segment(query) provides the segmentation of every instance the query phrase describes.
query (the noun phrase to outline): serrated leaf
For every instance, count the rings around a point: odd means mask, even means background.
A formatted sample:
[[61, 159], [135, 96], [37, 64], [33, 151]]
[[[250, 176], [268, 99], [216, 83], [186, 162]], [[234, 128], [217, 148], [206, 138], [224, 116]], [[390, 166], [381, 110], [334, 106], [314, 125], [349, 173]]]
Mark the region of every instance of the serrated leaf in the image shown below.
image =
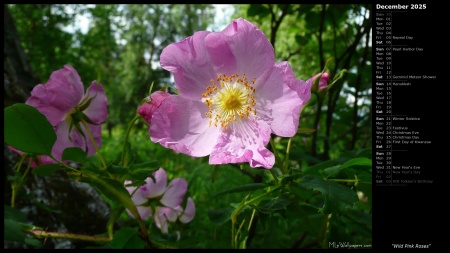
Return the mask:
[[7, 144], [21, 151], [25, 152], [41, 154], [47, 155], [51, 155], [52, 148], [56, 140], [56, 135], [53, 127], [44, 115], [35, 108], [26, 104], [18, 103], [20, 104], [15, 104], [4, 109], [4, 137]]
[[282, 177], [280, 183], [281, 181], [281, 185], [285, 185], [290, 182], [295, 180], [301, 176], [301, 173], [294, 173], [294, 174]]
[[217, 196], [222, 195], [227, 193], [242, 192], [246, 191], [250, 191], [258, 189], [267, 187], [269, 185], [262, 183], [250, 183], [252, 184], [248, 184], [241, 186], [236, 187], [229, 189], [224, 190], [217, 193], [213, 196]]
[[329, 213], [344, 211], [347, 207], [351, 207], [359, 200], [355, 191], [347, 187], [335, 182], [331, 181], [326, 181], [322, 179], [315, 176], [309, 175], [305, 175], [302, 179], [299, 184], [300, 185], [306, 188], [315, 190], [320, 191], [323, 195], [325, 199], [324, 204], [321, 211], [328, 214]]
[[60, 165], [56, 164], [45, 164], [35, 167], [32, 171], [31, 170], [32, 174], [43, 176], [50, 176], [54, 174], [59, 168], [60, 170]]
[[144, 249], [146, 245], [145, 241], [140, 238], [139, 235], [138, 231], [136, 229], [128, 228], [123, 228], [119, 230], [117, 230], [114, 234], [112, 242], [111, 240], [111, 245], [113, 249]]
[[234, 209], [230, 208], [226, 208], [228, 209], [214, 210], [208, 210], [208, 216], [210, 221], [216, 225], [219, 226], [225, 223], [231, 219], [231, 213], [232, 213]]
[[278, 211], [283, 210], [290, 204], [294, 201], [289, 198], [289, 194], [283, 194], [279, 196], [270, 200], [261, 201], [260, 205], [257, 206], [257, 210], [262, 213], [266, 214], [273, 213]]
[[75, 162], [84, 163], [86, 160], [87, 154], [81, 148], [77, 147], [69, 147], [64, 150], [62, 154], [62, 160], [70, 160]]

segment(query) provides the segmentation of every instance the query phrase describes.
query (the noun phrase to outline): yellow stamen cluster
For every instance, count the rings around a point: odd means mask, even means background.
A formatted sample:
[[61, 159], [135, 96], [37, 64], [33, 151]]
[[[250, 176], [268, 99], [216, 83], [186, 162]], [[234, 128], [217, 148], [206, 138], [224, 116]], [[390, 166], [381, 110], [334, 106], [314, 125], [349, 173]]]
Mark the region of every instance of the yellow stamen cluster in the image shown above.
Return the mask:
[[249, 117], [251, 114], [256, 115], [255, 103], [255, 95], [256, 89], [252, 86], [256, 82], [256, 78], [253, 79], [251, 83], [248, 82], [245, 73], [240, 78], [238, 74], [232, 74], [231, 76], [219, 75], [216, 80], [210, 79], [211, 84], [206, 89], [205, 93], [202, 94], [203, 100], [209, 109], [205, 114], [206, 116], [210, 118], [210, 126], [214, 124], [217, 128], [218, 124], [225, 129], [229, 123], [245, 117]]

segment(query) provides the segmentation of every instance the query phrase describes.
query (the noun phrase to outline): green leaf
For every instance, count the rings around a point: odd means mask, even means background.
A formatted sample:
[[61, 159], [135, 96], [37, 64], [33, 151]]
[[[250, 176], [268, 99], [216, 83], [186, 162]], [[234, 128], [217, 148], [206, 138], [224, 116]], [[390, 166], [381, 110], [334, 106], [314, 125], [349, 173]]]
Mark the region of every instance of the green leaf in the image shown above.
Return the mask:
[[295, 174], [284, 176], [281, 180], [281, 185], [285, 185], [290, 182], [295, 180], [301, 176], [301, 173], [293, 173]]
[[358, 157], [360, 158], [355, 158], [347, 161], [343, 164], [334, 166], [324, 169], [324, 173], [328, 176], [326, 177], [333, 177], [338, 175], [340, 171], [346, 168], [353, 166], [372, 166], [372, 159], [371, 159], [364, 157]]
[[26, 219], [26, 214], [22, 212], [19, 210], [7, 205], [4, 205], [4, 219], [9, 219], [14, 220], [20, 222], [24, 222]]
[[216, 225], [219, 226], [225, 223], [229, 220], [231, 219], [231, 213], [232, 213], [234, 209], [230, 208], [226, 208], [228, 209], [214, 210], [208, 210], [208, 216], [210, 221]]
[[355, 158], [350, 160], [346, 162], [342, 165], [341, 164], [341, 169], [346, 168], [348, 167], [357, 165], [358, 166], [372, 166], [372, 159], [371, 159], [364, 157], [358, 157], [360, 158]]
[[123, 175], [129, 173], [129, 172], [128, 168], [120, 166], [115, 165], [111, 165], [107, 167], [107, 170], [109, 173]]
[[37, 239], [31, 238], [25, 238], [25, 244], [29, 245], [35, 248], [42, 248], [43, 246], [41, 241]]
[[62, 160], [70, 160], [75, 162], [84, 163], [86, 160], [87, 154], [81, 148], [77, 147], [69, 147], [64, 150], [62, 154]]
[[8, 219], [4, 219], [4, 240], [7, 241], [13, 241], [21, 243], [25, 243], [25, 240], [26, 236], [22, 229], [21, 225], [17, 222], [13, 220]]
[[60, 165], [56, 164], [45, 164], [34, 168], [34, 169], [31, 170], [32, 174], [43, 176], [50, 176], [54, 174], [59, 168], [60, 170]]
[[323, 195], [325, 199], [324, 205], [320, 211], [328, 214], [329, 213], [344, 211], [347, 207], [351, 207], [359, 200], [355, 191], [347, 187], [335, 182], [331, 181], [326, 181], [322, 179], [315, 176], [309, 175], [304, 176], [299, 184], [304, 187], [315, 190], [320, 191]]
[[159, 169], [159, 162], [157, 161], [148, 161], [150, 162], [146, 162], [135, 164], [130, 165], [129, 168], [131, 170], [139, 169], [144, 168], [148, 169], [149, 168], [153, 168], [157, 167], [157, 169], [154, 169], [155, 172], [158, 168]]
[[326, 161], [325, 161], [309, 167], [304, 167], [302, 171], [305, 174], [314, 174], [319, 175], [321, 171], [325, 169], [339, 164], [337, 161], [333, 160], [328, 160]]
[[157, 168], [153, 169], [136, 169], [132, 171], [130, 171], [130, 175], [133, 179], [134, 180], [144, 180], [149, 177], [155, 180], [153, 174], [153, 173], [159, 169], [160, 168]]
[[262, 183], [250, 183], [252, 184], [248, 184], [241, 186], [236, 187], [229, 189], [224, 190], [219, 192], [215, 194], [215, 196], [224, 195], [222, 194], [237, 192], [250, 191], [258, 189], [267, 187], [269, 185]]
[[112, 242], [111, 240], [111, 245], [113, 249], [144, 249], [146, 245], [146, 243], [139, 237], [139, 233], [136, 229], [128, 228], [123, 228], [119, 230], [117, 230], [114, 234]]
[[328, 177], [334, 177], [338, 175], [342, 168], [342, 166], [340, 165], [337, 165], [330, 167], [323, 170], [324, 174]]
[[24, 152], [34, 153], [47, 155], [51, 155], [52, 148], [56, 140], [56, 136], [53, 127], [43, 114], [41, 113], [35, 108], [29, 105], [18, 103], [20, 104], [15, 104], [4, 109], [4, 132], [5, 142], [9, 145]]
[[261, 203], [257, 206], [257, 210], [262, 213], [266, 214], [273, 213], [278, 211], [283, 210], [290, 204], [294, 201], [293, 200], [289, 198], [289, 194], [286, 193], [267, 201], [268, 200], [261, 201]]

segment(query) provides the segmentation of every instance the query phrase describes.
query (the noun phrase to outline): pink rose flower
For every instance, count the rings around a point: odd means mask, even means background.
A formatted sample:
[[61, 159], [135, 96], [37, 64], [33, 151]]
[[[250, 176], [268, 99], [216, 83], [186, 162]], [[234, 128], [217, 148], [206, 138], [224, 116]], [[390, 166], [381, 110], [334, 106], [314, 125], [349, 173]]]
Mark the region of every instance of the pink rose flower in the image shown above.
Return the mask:
[[180, 94], [167, 96], [152, 113], [152, 118], [146, 119], [150, 124], [149, 132], [151, 140], [175, 151], [195, 157], [209, 156], [209, 164], [221, 164], [247, 162], [253, 167], [263, 167], [269, 169], [273, 167], [275, 160], [273, 153], [266, 148], [272, 134], [285, 137], [293, 137], [297, 132], [301, 108], [311, 98], [310, 83], [295, 78], [291, 68], [287, 62], [276, 63], [273, 47], [260, 29], [245, 19], [240, 18], [235, 20], [221, 32], [199, 31], [179, 42], [171, 44], [164, 49], [160, 57], [161, 67], [173, 73], [176, 86]]
[[[65, 65], [64, 68], [53, 72], [45, 85], [39, 84], [32, 89], [31, 96], [27, 99], [26, 104], [31, 105], [41, 112], [54, 127], [57, 137], [56, 141], [52, 149], [52, 154], [57, 160], [61, 161], [63, 150], [69, 147], [78, 147], [86, 151], [88, 156], [95, 154], [95, 150], [92, 142], [89, 138], [84, 125], [80, 123], [81, 119], [86, 121], [88, 127], [94, 138], [96, 145], [100, 148], [102, 143], [101, 136], [101, 124], [106, 120], [107, 114], [107, 99], [102, 85], [94, 81], [85, 93], [83, 84], [76, 70], [71, 65]], [[46, 164], [55, 163], [55, 161], [49, 157], [44, 155], [38, 155], [39, 164]], [[11, 148], [14, 151], [22, 155], [21, 151]], [[37, 164], [33, 162], [32, 166], [35, 167]]]

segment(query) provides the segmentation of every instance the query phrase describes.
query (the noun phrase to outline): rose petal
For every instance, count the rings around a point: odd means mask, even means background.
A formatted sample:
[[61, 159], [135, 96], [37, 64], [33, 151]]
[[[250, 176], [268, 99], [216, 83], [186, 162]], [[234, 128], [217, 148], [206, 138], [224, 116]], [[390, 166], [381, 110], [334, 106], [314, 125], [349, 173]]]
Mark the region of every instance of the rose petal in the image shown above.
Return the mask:
[[210, 58], [214, 65], [216, 73], [223, 73], [227, 75], [234, 74], [239, 74], [246, 73], [247, 78], [251, 80], [260, 76], [268, 69], [272, 67], [275, 63], [275, 59], [274, 50], [264, 33], [253, 24], [245, 19], [240, 18], [235, 20], [221, 32], [208, 34], [205, 40], [205, 42]]
[[65, 65], [64, 68], [53, 72], [45, 85], [40, 84], [33, 88], [30, 98], [25, 103], [33, 106], [46, 116], [50, 123], [54, 126], [59, 122], [65, 119], [66, 114], [68, 113], [77, 106], [84, 94], [84, 87], [78, 74], [74, 68], [69, 65]]
[[176, 178], [170, 182], [165, 191], [163, 196], [160, 201], [164, 206], [174, 208], [178, 206], [182, 203], [185, 194], [187, 190], [187, 182], [185, 179], [181, 178]]
[[146, 182], [146, 191], [144, 195], [149, 199], [159, 197], [166, 191], [167, 179], [167, 175], [164, 169], [161, 168], [159, 169], [153, 173], [154, 179], [155, 177], [155, 182], [153, 182], [153, 179], [149, 177], [145, 180]]
[[151, 140], [160, 144], [165, 147], [191, 156], [198, 157], [209, 155], [215, 144], [220, 133], [218, 128], [213, 126], [209, 126], [209, 119], [205, 114], [208, 110], [207, 105], [200, 102], [195, 102], [178, 95], [174, 95], [167, 98], [153, 114], [152, 122], [149, 129]]
[[167, 234], [168, 232], [168, 222], [171, 221], [173, 222], [176, 221], [177, 215], [175, 211], [170, 208], [162, 207], [156, 207], [156, 212], [154, 217], [155, 225], [160, 229], [162, 233]]
[[189, 197], [187, 201], [186, 207], [179, 217], [179, 220], [183, 223], [187, 223], [191, 221], [194, 217], [196, 212], [195, 205], [191, 197]]
[[107, 108], [108, 102], [103, 88], [101, 84], [97, 84], [94, 80], [91, 85], [87, 90], [85, 96], [83, 97], [83, 101], [87, 99], [93, 98], [91, 102], [87, 108], [83, 112], [92, 122], [96, 124], [100, 124], [106, 121], [107, 115], [108, 113]]
[[232, 126], [227, 127], [227, 128], [220, 137], [218, 142], [211, 154], [209, 160], [209, 164], [221, 164], [245, 162], [249, 162], [251, 167], [263, 167], [269, 169], [273, 167], [275, 160], [274, 155], [264, 147], [269, 142], [271, 131], [269, 126], [266, 122], [247, 118], [240, 121], [234, 122]]
[[297, 86], [298, 90], [304, 81], [295, 79], [290, 66], [287, 64], [279, 64], [259, 78], [255, 84], [256, 88], [256, 95], [255, 95], [257, 115], [269, 124], [274, 134], [285, 137], [291, 137], [295, 135], [298, 129], [300, 111], [302, 107], [310, 97], [310, 92], [306, 92], [305, 94], [299, 93], [288, 85], [298, 82]]
[[163, 68], [173, 73], [176, 86], [182, 95], [189, 99], [200, 101], [202, 98], [202, 94], [206, 91], [206, 87], [210, 85], [210, 80], [217, 78], [217, 74], [215, 73], [211, 63], [205, 50], [204, 38], [210, 33], [206, 31], [196, 32], [196, 33], [180, 42], [171, 44], [165, 48], [163, 50], [160, 56], [160, 63]]

